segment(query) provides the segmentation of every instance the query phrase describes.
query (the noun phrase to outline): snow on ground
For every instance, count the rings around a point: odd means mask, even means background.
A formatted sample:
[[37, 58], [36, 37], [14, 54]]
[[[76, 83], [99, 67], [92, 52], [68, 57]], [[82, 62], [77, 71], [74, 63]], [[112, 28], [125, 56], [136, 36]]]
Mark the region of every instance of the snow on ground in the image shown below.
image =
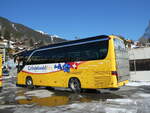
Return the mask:
[[116, 105], [112, 105], [102, 102], [93, 102], [91, 103], [76, 103], [68, 105], [61, 106], [55, 107], [41, 107], [41, 106], [39, 107], [35, 106], [31, 108], [26, 108], [22, 107], [15, 109], [15, 112], [13, 113], [22, 113], [20, 112], [24, 111], [24, 113], [31, 113], [29, 112], [36, 113], [63, 113], [61, 112], [66, 113], [136, 113], [137, 111], [137, 109], [135, 109], [134, 105], [130, 106], [129, 105], [127, 110], [126, 105], [124, 106]]
[[[14, 113], [51, 113], [88, 113], [150, 113], [150, 104], [149, 97], [147, 93], [140, 93], [139, 95], [145, 98], [141, 99], [124, 98], [120, 99], [106, 99], [105, 101], [101, 101], [83, 102], [84, 103], [76, 102], [71, 104], [58, 106], [54, 107], [39, 106], [37, 105], [32, 104], [31, 106], [19, 105], [14, 106], [12, 105], [2, 105], [0, 108], [0, 109], [5, 108], [13, 108]], [[35, 90], [33, 91], [29, 91], [25, 94], [39, 97], [43, 94], [41, 93], [44, 92], [43, 95], [44, 95], [47, 93], [51, 94], [50, 95], [54, 94], [46, 90]], [[21, 98], [25, 98], [20, 96], [18, 99]], [[40, 93], [41, 95], [38, 94]]]
[[150, 94], [146, 93], [138, 93], [134, 95], [137, 95], [144, 98], [150, 98]]
[[15, 106], [17, 105], [0, 105], [0, 109], [13, 108], [17, 107]]
[[[27, 104], [23, 105], [0, 105], [0, 109], [5, 109], [9, 108], [7, 109], [14, 108], [12, 109], [25, 108], [30, 108], [34, 106], [34, 104], [26, 105]], [[21, 113], [24, 111], [20, 112]], [[30, 113], [32, 113], [31, 111]]]
[[23, 96], [18, 96], [14, 99], [17, 100], [27, 99], [27, 97]]
[[0, 97], [0, 100], [4, 98], [5, 97]]
[[28, 91], [24, 94], [30, 96], [34, 96], [40, 98], [50, 97], [50, 96], [54, 93], [47, 90], [42, 89], [44, 90], [40, 90]]
[[130, 99], [107, 99], [107, 103], [112, 103], [124, 105], [122, 104], [130, 104], [134, 103], [134, 100]]
[[20, 112], [24, 111], [24, 113], [31, 113], [29, 112], [36, 113], [63, 113], [61, 112], [66, 113], [93, 113], [91, 112], [97, 113], [97, 111], [100, 112], [98, 111], [103, 111], [104, 113], [104, 109], [101, 104], [99, 106], [98, 103], [73, 103], [75, 104], [61, 106], [57, 107], [39, 107], [41, 108], [37, 107], [33, 107], [29, 109], [30, 108], [26, 108], [20, 107], [19, 109], [15, 109], [15, 112], [13, 113], [22, 113]]
[[[17, 103], [11, 103], [11, 101], [10, 100], [10, 105], [6, 105], [6, 103], [1, 103], [3, 101], [5, 101], [3, 97], [0, 97], [0, 104], [0, 109], [13, 109], [14, 113], [60, 113], [106, 113], [150, 113], [150, 94], [148, 93], [149, 89], [143, 89], [150, 86], [150, 82], [147, 82], [141, 81], [139, 82], [130, 82], [126, 85], [130, 87], [127, 87], [123, 89], [125, 90], [121, 90], [116, 93], [116, 95], [119, 95], [123, 97], [124, 98], [107, 99], [93, 100], [89, 102], [84, 102], [74, 101], [66, 105], [62, 105], [53, 107], [39, 106], [35, 103], [30, 105], [24, 105], [26, 104], [21, 105]], [[8, 84], [6, 80], [6, 84], [5, 82], [4, 87], [5, 91], [2, 92], [6, 93], [7, 90], [6, 89], [12, 90], [14, 92], [13, 96], [12, 93], [10, 96], [12, 97], [12, 101], [15, 100], [27, 99], [26, 95], [27, 96], [34, 96], [38, 98], [43, 98], [52, 96], [56, 92], [52, 92], [44, 89], [35, 89], [31, 91], [24, 89], [18, 89], [12, 82], [8, 82]], [[19, 93], [17, 92], [23, 92], [24, 94], [25, 95], [16, 96], [15, 94]], [[137, 87], [139, 86], [145, 86], [143, 87]], [[112, 94], [115, 94], [115, 92], [112, 92]], [[78, 96], [81, 96], [82, 98], [82, 94]], [[129, 95], [128, 92], [128, 91], [130, 91]], [[132, 92], [132, 88], [134, 88], [133, 90]], [[7, 96], [10, 98], [9, 95]], [[11, 99], [6, 100], [7, 101]]]
[[150, 82], [146, 81], [140, 81], [136, 82], [130, 82], [127, 84], [125, 85], [128, 86], [150, 86]]
[[137, 113], [137, 110], [135, 109], [129, 109], [117, 107], [116, 108], [114, 107], [106, 107], [105, 109], [105, 113]]

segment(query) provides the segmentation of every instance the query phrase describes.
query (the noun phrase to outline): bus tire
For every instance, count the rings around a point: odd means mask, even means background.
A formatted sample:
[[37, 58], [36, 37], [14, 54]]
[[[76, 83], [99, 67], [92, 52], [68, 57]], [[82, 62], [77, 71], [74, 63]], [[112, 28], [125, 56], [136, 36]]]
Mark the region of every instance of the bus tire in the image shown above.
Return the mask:
[[80, 81], [76, 78], [71, 78], [69, 81], [69, 87], [72, 91], [76, 93], [80, 93], [81, 91], [81, 86]]
[[2, 91], [2, 87], [0, 87], [0, 94]]
[[110, 88], [111, 91], [117, 91], [121, 88]]
[[26, 80], [26, 87], [30, 89], [33, 89], [34, 88], [33, 81], [31, 77], [27, 77]]
[[46, 87], [47, 90], [55, 90], [55, 88], [51, 87]]

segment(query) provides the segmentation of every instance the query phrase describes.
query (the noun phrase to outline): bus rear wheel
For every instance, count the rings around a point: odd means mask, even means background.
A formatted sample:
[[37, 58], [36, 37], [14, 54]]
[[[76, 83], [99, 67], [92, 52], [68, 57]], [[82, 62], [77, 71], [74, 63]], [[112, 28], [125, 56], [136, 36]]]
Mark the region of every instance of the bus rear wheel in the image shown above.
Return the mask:
[[26, 87], [30, 89], [33, 89], [34, 88], [33, 81], [31, 77], [27, 77], [26, 80]]
[[81, 91], [81, 86], [80, 81], [76, 78], [71, 78], [69, 81], [69, 87], [72, 91], [76, 93], [80, 93]]

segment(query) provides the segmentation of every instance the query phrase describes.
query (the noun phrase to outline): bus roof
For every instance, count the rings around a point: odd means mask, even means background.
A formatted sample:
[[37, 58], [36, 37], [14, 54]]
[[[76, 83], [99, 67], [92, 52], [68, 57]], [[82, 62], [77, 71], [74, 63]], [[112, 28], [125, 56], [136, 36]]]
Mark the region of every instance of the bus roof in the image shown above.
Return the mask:
[[58, 43], [54, 44], [52, 44], [45, 46], [40, 47], [32, 50], [28, 50], [21, 52], [15, 56], [28, 56], [34, 51], [41, 49], [49, 48], [54, 47], [60, 46], [64, 45], [77, 43], [82, 42], [94, 40], [99, 39], [104, 39], [109, 37], [106, 35], [100, 35], [98, 36], [90, 37], [76, 40], [72, 40]]

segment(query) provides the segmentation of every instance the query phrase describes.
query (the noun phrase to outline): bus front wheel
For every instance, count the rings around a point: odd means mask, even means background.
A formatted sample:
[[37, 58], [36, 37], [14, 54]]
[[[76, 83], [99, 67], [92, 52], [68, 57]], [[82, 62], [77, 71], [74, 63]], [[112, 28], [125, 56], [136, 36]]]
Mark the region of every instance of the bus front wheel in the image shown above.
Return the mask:
[[30, 89], [33, 89], [34, 88], [33, 81], [31, 77], [27, 77], [26, 80], [26, 87]]
[[72, 91], [76, 93], [80, 93], [81, 91], [81, 86], [80, 81], [76, 78], [71, 78], [69, 81], [69, 87]]

